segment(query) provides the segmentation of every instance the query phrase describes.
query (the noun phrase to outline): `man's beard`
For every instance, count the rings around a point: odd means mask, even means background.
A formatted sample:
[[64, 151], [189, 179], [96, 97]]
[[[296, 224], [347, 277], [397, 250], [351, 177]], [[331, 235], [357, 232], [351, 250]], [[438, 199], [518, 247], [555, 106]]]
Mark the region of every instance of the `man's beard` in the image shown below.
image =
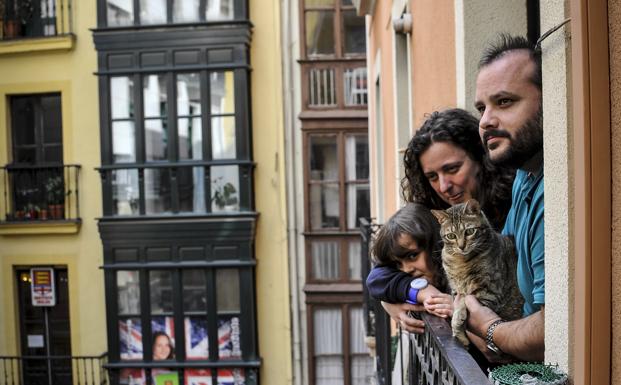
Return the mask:
[[[508, 148], [493, 159], [490, 157], [492, 163], [499, 166], [517, 169], [521, 167], [538, 153], [543, 150], [543, 137], [542, 110], [540, 107], [536, 114], [529, 120], [515, 133], [513, 137], [508, 137], [510, 141]], [[489, 155], [489, 150], [486, 145], [486, 150]]]

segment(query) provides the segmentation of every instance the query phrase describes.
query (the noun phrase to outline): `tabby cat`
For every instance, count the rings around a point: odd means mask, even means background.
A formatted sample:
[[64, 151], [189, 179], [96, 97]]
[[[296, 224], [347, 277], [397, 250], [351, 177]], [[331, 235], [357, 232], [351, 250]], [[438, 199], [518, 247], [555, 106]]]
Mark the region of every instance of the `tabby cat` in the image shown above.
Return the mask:
[[516, 275], [517, 259], [513, 242], [510, 238], [494, 232], [476, 200], [472, 199], [467, 202], [456, 205], [446, 210], [431, 210], [441, 225], [441, 234], [444, 244], [442, 255], [443, 266], [448, 278], [453, 294], [462, 294], [461, 300], [455, 304], [451, 325], [454, 337], [466, 346], [470, 344], [465, 332], [465, 323], [467, 316], [467, 310], [464, 299], [465, 295], [472, 294], [485, 306], [490, 308], [506, 321], [521, 318], [522, 313], [523, 299], [518, 288]]

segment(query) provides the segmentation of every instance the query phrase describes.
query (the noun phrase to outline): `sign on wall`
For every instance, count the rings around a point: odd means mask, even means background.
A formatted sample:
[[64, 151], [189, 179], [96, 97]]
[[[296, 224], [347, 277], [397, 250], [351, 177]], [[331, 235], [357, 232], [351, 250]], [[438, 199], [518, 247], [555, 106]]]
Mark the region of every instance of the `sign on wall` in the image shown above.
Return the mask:
[[55, 295], [55, 291], [54, 272], [53, 268], [33, 268], [30, 270], [31, 278], [31, 288], [32, 302], [33, 306], [55, 306], [56, 302]]

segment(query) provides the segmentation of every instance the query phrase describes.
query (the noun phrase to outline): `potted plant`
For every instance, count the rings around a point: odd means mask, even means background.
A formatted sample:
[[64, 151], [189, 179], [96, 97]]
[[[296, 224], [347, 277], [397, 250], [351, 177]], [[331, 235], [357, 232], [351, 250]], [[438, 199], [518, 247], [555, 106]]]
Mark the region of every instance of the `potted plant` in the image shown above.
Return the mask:
[[45, 184], [46, 196], [48, 207], [48, 212], [49, 216], [53, 219], [63, 219], [64, 215], [64, 184], [61, 176], [56, 175], [49, 178]]
[[0, 9], [3, 23], [3, 38], [11, 38], [23, 36], [22, 30], [31, 22], [34, 15], [34, 5], [32, 0], [0, 0]]
[[234, 185], [229, 182], [222, 184], [222, 178], [219, 178], [212, 188], [213, 190], [213, 194], [211, 200], [217, 206], [220, 211], [234, 211], [238, 202], [237, 196], [236, 195], [237, 191]]

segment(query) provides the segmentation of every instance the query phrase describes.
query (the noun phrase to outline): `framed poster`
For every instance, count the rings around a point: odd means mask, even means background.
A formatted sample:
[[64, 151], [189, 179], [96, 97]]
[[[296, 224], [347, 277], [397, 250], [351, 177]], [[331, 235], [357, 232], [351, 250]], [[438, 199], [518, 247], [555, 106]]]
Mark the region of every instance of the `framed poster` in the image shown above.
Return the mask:
[[207, 369], [185, 369], [185, 385], [212, 385], [212, 377], [211, 370]]
[[140, 318], [129, 318], [124, 320], [119, 320], [119, 338], [120, 358], [123, 360], [141, 360], [143, 356], [142, 331]]
[[209, 348], [207, 328], [207, 321], [206, 317], [186, 317], [184, 321], [184, 326], [186, 346], [186, 358], [189, 360], [209, 359]]

